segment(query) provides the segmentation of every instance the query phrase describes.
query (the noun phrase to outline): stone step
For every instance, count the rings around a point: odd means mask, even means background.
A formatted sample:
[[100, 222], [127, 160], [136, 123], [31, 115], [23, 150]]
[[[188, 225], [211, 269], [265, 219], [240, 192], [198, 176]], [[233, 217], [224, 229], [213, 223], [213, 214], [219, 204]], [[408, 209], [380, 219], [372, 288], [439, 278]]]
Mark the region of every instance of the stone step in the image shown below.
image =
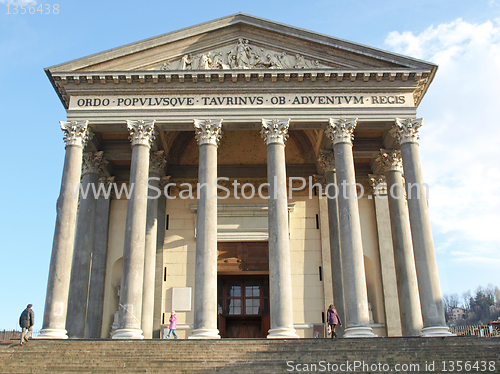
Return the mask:
[[120, 341], [114, 340], [33, 340], [21, 347], [15, 340], [9, 344], [0, 343], [0, 373], [32, 372], [37, 373], [163, 373], [167, 372], [212, 373], [286, 373], [290, 367], [286, 363], [291, 360], [296, 364], [318, 364], [321, 360], [334, 364], [357, 361], [373, 364], [420, 364], [423, 369], [426, 363], [434, 361], [439, 365], [443, 361], [469, 360], [494, 362], [496, 372], [500, 372], [500, 338], [449, 337], [449, 338], [394, 338], [340, 339], [262, 340], [225, 339], [218, 341], [169, 340]]

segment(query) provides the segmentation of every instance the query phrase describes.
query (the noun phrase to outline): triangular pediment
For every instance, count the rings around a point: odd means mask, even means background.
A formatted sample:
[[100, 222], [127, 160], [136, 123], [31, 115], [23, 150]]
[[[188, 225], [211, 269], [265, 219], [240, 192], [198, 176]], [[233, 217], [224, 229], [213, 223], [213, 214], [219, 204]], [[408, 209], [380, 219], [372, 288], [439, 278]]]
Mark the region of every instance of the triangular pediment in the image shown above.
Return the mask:
[[294, 69], [373, 70], [432, 70], [436, 68], [433, 64], [320, 34], [247, 15], [241, 13], [145, 40], [51, 67], [46, 69], [49, 73], [66, 72], [82, 72], [184, 70]]

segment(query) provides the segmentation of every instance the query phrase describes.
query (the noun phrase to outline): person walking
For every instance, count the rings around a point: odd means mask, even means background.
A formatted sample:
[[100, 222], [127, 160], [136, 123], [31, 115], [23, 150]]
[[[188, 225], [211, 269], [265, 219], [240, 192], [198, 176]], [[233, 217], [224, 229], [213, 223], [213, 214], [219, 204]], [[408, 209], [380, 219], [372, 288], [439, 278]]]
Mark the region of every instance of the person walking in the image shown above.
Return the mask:
[[177, 339], [176, 330], [175, 332], [177, 325], [177, 319], [175, 311], [173, 311], [171, 312], [171, 316], [169, 319], [170, 324], [169, 327], [169, 332], [166, 337], [168, 340], [170, 337], [172, 333], [175, 339]]
[[335, 332], [335, 327], [338, 325], [342, 326], [342, 321], [341, 323], [340, 317], [333, 304], [331, 304], [327, 312], [327, 322], [331, 330], [332, 339], [336, 338], [338, 336]]
[[34, 313], [32, 309], [33, 304], [28, 304], [27, 307], [22, 313], [19, 320], [20, 328], [21, 326], [22, 330], [20, 341], [20, 342], [21, 347], [24, 343], [29, 341], [29, 338], [32, 333], [33, 329], [34, 321]]

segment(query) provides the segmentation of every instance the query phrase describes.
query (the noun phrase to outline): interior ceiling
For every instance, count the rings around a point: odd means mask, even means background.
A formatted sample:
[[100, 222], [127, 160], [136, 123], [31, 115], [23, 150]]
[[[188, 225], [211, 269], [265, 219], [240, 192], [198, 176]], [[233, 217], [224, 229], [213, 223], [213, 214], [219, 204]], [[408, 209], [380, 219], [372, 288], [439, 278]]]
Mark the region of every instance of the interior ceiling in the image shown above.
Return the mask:
[[[218, 149], [218, 167], [221, 174], [226, 173], [239, 177], [252, 178], [266, 178], [267, 154], [265, 145], [259, 131], [244, 131], [224, 131]], [[157, 134], [154, 150], [165, 150], [167, 161], [167, 174], [180, 178], [196, 178], [198, 163], [198, 148], [195, 138], [194, 131], [175, 131], [171, 132], [161, 131]], [[328, 143], [331, 149], [331, 142], [325, 139], [324, 130], [290, 130], [285, 152], [288, 176], [306, 176], [323, 173], [317, 167], [317, 155], [322, 143]], [[109, 163], [109, 173], [116, 176], [117, 180], [126, 181], [129, 177], [132, 152], [128, 132], [101, 132], [96, 134], [99, 142], [96, 150], [103, 150]], [[382, 138], [386, 130], [382, 129], [367, 129], [359, 128], [354, 133], [353, 152], [357, 178], [366, 178], [372, 171], [370, 166], [383, 144]]]

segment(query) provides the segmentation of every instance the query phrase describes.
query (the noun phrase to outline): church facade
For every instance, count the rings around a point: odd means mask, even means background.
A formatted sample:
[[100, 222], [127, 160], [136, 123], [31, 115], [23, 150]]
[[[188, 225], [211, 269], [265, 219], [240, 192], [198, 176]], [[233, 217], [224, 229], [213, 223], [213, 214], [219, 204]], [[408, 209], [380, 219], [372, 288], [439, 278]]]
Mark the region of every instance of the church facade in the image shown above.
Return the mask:
[[336, 331], [345, 337], [402, 336], [449, 336], [445, 321], [427, 203], [428, 192], [423, 179], [419, 155], [419, 129], [423, 123], [416, 111], [438, 68], [433, 64], [239, 13], [227, 17], [47, 68], [46, 72], [67, 111], [67, 119], [61, 122], [66, 150], [49, 275], [43, 325], [39, 338], [85, 338], [148, 339], [165, 337], [172, 310], [177, 316], [179, 338], [202, 339], [237, 338], [308, 338], [324, 336], [327, 308], [334, 303], [344, 325]]

